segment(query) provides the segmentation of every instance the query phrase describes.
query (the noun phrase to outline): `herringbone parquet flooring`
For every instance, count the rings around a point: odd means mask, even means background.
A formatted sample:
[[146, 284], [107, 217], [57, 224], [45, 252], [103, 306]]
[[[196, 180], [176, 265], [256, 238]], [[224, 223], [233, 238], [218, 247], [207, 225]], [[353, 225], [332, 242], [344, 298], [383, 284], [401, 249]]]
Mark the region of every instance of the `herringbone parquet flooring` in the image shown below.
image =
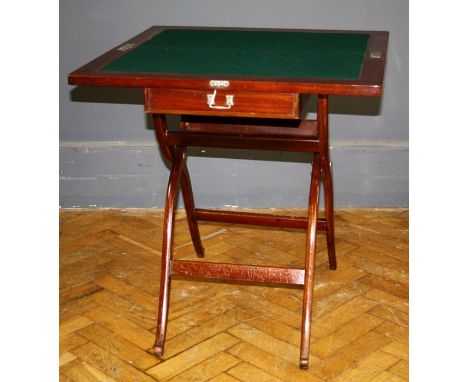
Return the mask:
[[[298, 369], [302, 299], [302, 289], [173, 280], [164, 363], [146, 351], [153, 345], [157, 304], [162, 223], [162, 210], [65, 211], [60, 212], [60, 371], [61, 382], [76, 381], [210, 381], [214, 382], [255, 381], [406, 381], [408, 377], [408, 210], [336, 210], [336, 235], [338, 270], [333, 272], [328, 269], [324, 236], [319, 234], [313, 313], [310, 366], [308, 371]], [[207, 260], [214, 261], [271, 265], [304, 266], [305, 231], [200, 223]], [[178, 213], [175, 232], [175, 258], [196, 259], [183, 213]], [[277, 213], [298, 215], [306, 211], [282, 211]]]

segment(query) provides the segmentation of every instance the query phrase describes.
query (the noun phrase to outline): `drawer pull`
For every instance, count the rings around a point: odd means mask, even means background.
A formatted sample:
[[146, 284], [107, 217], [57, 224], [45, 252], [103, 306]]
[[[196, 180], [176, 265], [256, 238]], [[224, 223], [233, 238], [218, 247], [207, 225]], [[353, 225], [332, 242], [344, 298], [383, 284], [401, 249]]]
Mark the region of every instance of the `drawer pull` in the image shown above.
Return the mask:
[[207, 94], [207, 103], [209, 107], [209, 108], [214, 109], [222, 110], [231, 109], [232, 106], [234, 106], [234, 95], [226, 95], [226, 102], [224, 106], [219, 106], [215, 105], [216, 101], [216, 96], [217, 90], [214, 90], [213, 94]]

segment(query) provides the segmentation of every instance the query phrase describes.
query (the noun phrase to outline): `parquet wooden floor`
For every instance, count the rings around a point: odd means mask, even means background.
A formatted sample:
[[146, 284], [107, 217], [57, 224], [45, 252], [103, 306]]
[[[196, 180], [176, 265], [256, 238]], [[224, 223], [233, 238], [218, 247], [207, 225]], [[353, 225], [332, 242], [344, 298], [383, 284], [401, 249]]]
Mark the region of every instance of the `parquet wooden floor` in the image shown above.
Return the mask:
[[[406, 381], [408, 377], [408, 210], [362, 210], [336, 210], [336, 237], [338, 270], [333, 272], [328, 269], [325, 237], [319, 234], [313, 313], [310, 365], [307, 371], [298, 369], [302, 299], [302, 289], [173, 280], [165, 358], [163, 363], [146, 351], [153, 345], [156, 319], [163, 212], [159, 210], [66, 210], [60, 212], [60, 377], [62, 382], [113, 381], [210, 381], [214, 382], [263, 381]], [[212, 261], [293, 266], [304, 266], [305, 231], [209, 223], [201, 222], [200, 226], [207, 259]], [[178, 213], [175, 231], [175, 258], [196, 259], [183, 213]], [[305, 215], [305, 211], [280, 210], [280, 214]]]

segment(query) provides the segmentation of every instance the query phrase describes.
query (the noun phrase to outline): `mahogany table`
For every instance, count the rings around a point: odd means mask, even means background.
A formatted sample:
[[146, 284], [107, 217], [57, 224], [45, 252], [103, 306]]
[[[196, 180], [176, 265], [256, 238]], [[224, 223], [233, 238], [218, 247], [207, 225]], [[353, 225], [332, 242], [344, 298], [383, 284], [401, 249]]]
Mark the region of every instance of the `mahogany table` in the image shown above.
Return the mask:
[[[154, 354], [163, 357], [168, 313], [171, 277], [178, 276], [219, 280], [301, 285], [304, 289], [299, 366], [304, 369], [308, 368], [312, 301], [315, 261], [316, 234], [319, 229], [326, 232], [330, 270], [336, 269], [333, 216], [333, 190], [328, 137], [328, 95], [381, 96], [388, 39], [388, 31], [339, 31], [174, 27], [152, 27], [69, 74], [69, 84], [76, 85], [110, 87], [136, 87], [145, 89], [145, 112], [152, 114], [157, 137], [163, 154], [171, 163], [165, 206], [158, 316]], [[195, 208], [189, 173], [186, 164], [187, 148], [191, 146], [308, 152], [313, 153], [307, 218]], [[293, 268], [176, 260], [172, 259], [172, 240], [176, 197], [179, 187], [182, 191], [190, 233], [197, 256], [202, 258], [204, 254], [197, 221], [209, 221], [304, 229], [307, 233], [304, 268]], [[301, 119], [302, 95], [317, 94], [317, 120]], [[181, 115], [179, 130], [168, 131], [165, 114]], [[322, 180], [325, 194], [325, 218], [318, 218], [319, 187]]]

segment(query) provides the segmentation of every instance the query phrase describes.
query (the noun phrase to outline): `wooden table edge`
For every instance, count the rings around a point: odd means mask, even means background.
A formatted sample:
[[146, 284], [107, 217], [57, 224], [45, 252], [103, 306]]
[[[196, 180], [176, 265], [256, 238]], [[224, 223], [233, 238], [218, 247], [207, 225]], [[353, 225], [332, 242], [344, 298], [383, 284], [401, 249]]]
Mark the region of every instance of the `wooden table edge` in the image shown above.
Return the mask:
[[[355, 31], [344, 30], [249, 28], [170, 26], [153, 26], [101, 55], [95, 59], [75, 70], [68, 75], [69, 85], [109, 87], [164, 88], [210, 90], [209, 81], [213, 79], [230, 81], [229, 89], [233, 91], [259, 91], [292, 92], [306, 94], [318, 94], [364, 96], [380, 96], [382, 92], [382, 86], [384, 74], [389, 33], [385, 31]], [[366, 50], [360, 80], [349, 80], [314, 78], [255, 77], [243, 76], [218, 76], [159, 73], [115, 72], [104, 72], [99, 70], [127, 52], [126, 47], [134, 48], [166, 29], [172, 28], [187, 29], [209, 29], [232, 30], [308, 32], [345, 33], [370, 34], [370, 39]], [[370, 58], [370, 53], [380, 52], [380, 58]]]

